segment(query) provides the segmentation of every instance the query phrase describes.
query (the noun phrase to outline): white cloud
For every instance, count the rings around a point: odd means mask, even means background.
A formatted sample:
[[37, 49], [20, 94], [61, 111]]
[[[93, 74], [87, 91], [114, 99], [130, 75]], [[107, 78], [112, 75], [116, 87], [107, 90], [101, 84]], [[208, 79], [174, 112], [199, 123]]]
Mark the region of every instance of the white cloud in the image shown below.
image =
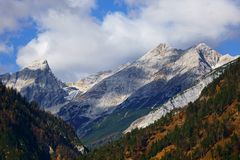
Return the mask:
[[12, 52], [13, 50], [13, 46], [7, 46], [6, 44], [2, 43], [0, 43], [0, 53], [2, 53], [7, 54]]
[[65, 80], [73, 79], [86, 74], [93, 72], [111, 68], [114, 66], [119, 65], [126, 59], [130, 57], [129, 53], [132, 48], [127, 47], [129, 44], [118, 42], [112, 39], [100, 24], [87, 17], [81, 18], [72, 13], [67, 11], [63, 12], [59, 12], [52, 9], [45, 18], [41, 20], [41, 25], [48, 29], [47, 31], [39, 34], [37, 38], [33, 39], [28, 45], [20, 49], [19, 52], [17, 61], [21, 66], [25, 66], [30, 62], [35, 59], [47, 59], [56, 74]]
[[124, 0], [124, 3], [130, 7], [135, 7], [141, 5], [147, 5], [149, 2], [152, 3], [157, 0], [149, 0], [151, 1], [147, 0]]
[[[103, 22], [99, 22], [95, 18], [90, 16], [89, 12], [91, 8], [96, 7], [94, 1], [80, 0], [65, 0], [66, 3], [59, 4], [57, 7], [47, 3], [48, 9], [41, 13], [43, 9], [39, 9], [38, 14], [33, 14], [33, 17], [43, 31], [39, 35], [25, 46], [19, 50], [17, 62], [20, 66], [24, 66], [31, 61], [37, 59], [44, 58], [48, 60], [53, 70], [61, 79], [68, 80], [76, 79], [85, 74], [111, 68], [116, 66], [142, 54], [156, 45], [161, 42], [166, 42], [176, 47], [188, 47], [193, 44], [204, 41], [211, 44], [217, 43], [229, 37], [227, 36], [234, 34], [231, 28], [232, 26], [239, 27], [240, 23], [240, 10], [239, 5], [232, 0], [153, 0], [145, 1], [128, 0], [124, 1], [130, 6], [134, 6], [128, 15], [118, 12], [108, 13], [104, 18]], [[140, 8], [136, 9], [139, 4]]]
[[63, 10], [70, 9], [76, 12], [77, 11], [83, 13], [89, 13], [90, 9], [95, 7], [95, 0], [6, 0], [0, 0], [0, 18], [1, 16], [0, 25], [0, 34], [1, 34], [7, 31], [16, 31], [20, 29], [24, 25], [24, 21], [31, 17], [32, 18], [36, 18], [41, 15], [41, 16], [49, 10], [54, 8], [60, 11]]

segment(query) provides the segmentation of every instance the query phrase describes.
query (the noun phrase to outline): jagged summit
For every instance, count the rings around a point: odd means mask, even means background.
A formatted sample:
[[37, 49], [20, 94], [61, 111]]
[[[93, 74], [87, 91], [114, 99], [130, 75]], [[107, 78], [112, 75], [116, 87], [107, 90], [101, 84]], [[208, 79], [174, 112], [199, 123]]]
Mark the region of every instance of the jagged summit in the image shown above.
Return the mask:
[[37, 69], [41, 70], [50, 69], [49, 65], [48, 64], [47, 60], [41, 60], [43, 59], [39, 60], [36, 60], [31, 63], [25, 67], [23, 68], [27, 68], [31, 70], [39, 70]]
[[210, 48], [206, 43], [202, 42], [197, 44], [194, 46], [197, 48]]
[[171, 47], [169, 44], [165, 43], [160, 43], [157, 47], [151, 50], [142, 56], [139, 60], [160, 59], [171, 56], [177, 55], [186, 52], [184, 53], [189, 52], [189, 58], [192, 57], [194, 57], [198, 59], [206, 60], [212, 68], [216, 65], [222, 55], [216, 51], [214, 50], [205, 43], [201, 43], [193, 45], [193, 46], [186, 50], [184, 50], [176, 48]]
[[165, 43], [161, 43], [155, 48], [159, 48], [158, 49], [163, 51], [168, 49], [172, 48], [169, 44]]
[[156, 59], [155, 60], [163, 58], [167, 56], [171, 56], [171, 55], [175, 54], [175, 49], [173, 48], [169, 45], [165, 43], [162, 43], [160, 44], [155, 48], [151, 50], [142, 56], [139, 60], [140, 61], [147, 61], [152, 60]]
[[209, 65], [210, 68], [211, 66], [211, 69], [215, 68], [215, 67], [219, 61], [222, 55], [207, 45], [208, 44], [202, 43], [198, 43], [200, 44], [197, 44], [193, 46], [189, 49], [187, 50], [192, 54], [193, 54], [192, 56], [196, 55], [195, 56], [201, 61], [199, 62], [204, 62]]
[[199, 43], [197, 43], [192, 45], [190, 48], [186, 49], [187, 50], [193, 49], [198, 50], [205, 50], [203, 49], [207, 50], [205, 49], [209, 50], [213, 50], [210, 46], [203, 42]]
[[39, 105], [44, 108], [48, 108], [56, 105], [61, 104], [65, 101], [64, 97], [68, 96], [68, 93], [62, 88], [66, 86], [65, 85], [55, 77], [50, 68], [47, 61], [45, 60], [37, 60], [28, 65], [21, 70], [17, 72], [10, 74], [5, 74], [0, 76], [0, 81], [5, 85], [10, 88], [13, 88], [20, 92], [22, 96], [26, 97], [28, 101], [34, 101], [38, 102]]
[[198, 53], [196, 54], [198, 55], [200, 60], [203, 61], [207, 62], [212, 69], [218, 68], [219, 67], [229, 62], [234, 60], [235, 59], [239, 57], [237, 56], [232, 56], [228, 54], [223, 55], [216, 51], [210, 47], [205, 43], [200, 43], [196, 45], [195, 45], [188, 50], [190, 50], [194, 53]]

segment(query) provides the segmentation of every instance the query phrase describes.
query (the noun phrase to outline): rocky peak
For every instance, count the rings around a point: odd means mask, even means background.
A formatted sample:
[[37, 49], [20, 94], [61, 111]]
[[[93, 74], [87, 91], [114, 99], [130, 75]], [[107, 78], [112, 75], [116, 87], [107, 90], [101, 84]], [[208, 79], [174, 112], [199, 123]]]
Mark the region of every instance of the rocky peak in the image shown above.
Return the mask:
[[221, 54], [214, 50], [204, 43], [201, 43], [199, 44], [194, 47], [193, 47], [196, 52], [198, 53], [202, 60], [208, 63], [211, 68], [214, 68], [220, 59], [221, 55]]
[[47, 61], [45, 60], [38, 60], [28, 65], [21, 70], [15, 73], [9, 74], [5, 74], [0, 76], [0, 81], [2, 81], [2, 83], [8, 87], [13, 88], [20, 92], [22, 96], [26, 97], [28, 101], [35, 101], [42, 107], [47, 108], [64, 103], [65, 101], [64, 97], [65, 97], [69, 94], [62, 88], [66, 86], [65, 85], [65, 84], [58, 80], [51, 71]]
[[155, 48], [152, 50], [151, 50], [141, 57], [138, 61], [155, 61], [155, 60], [164, 58], [172, 55], [176, 53], [175, 52], [174, 48], [170, 47], [168, 44], [162, 43], [160, 44]]
[[205, 43], [198, 43], [200, 44], [196, 44], [195, 47], [196, 48], [211, 48]]
[[34, 61], [30, 64], [23, 68], [27, 68], [31, 70], [49, 70], [50, 68], [48, 64], [47, 60], [36, 60]]
[[169, 44], [164, 43], [160, 43], [156, 48], [161, 51], [168, 51], [166, 50], [171, 49], [171, 46], [167, 45]]

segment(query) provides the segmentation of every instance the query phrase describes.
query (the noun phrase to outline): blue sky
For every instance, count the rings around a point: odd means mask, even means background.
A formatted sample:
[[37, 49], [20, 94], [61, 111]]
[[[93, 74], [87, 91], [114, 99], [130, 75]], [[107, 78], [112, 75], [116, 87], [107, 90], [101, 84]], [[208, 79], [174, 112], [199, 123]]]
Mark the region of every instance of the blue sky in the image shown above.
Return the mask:
[[18, 48], [23, 46], [27, 44], [29, 42], [36, 36], [37, 36], [37, 32], [38, 32], [35, 24], [34, 23], [30, 23], [32, 24], [26, 27], [17, 32], [10, 33], [8, 32], [3, 35], [0, 40], [5, 41], [7, 41], [7, 45], [12, 46], [12, 51], [9, 52], [11, 53], [0, 54], [0, 58], [1, 62], [0, 63], [5, 66], [10, 68], [5, 68], [6, 72], [13, 72], [19, 70], [19, 66], [16, 64], [16, 60]]
[[[16, 32], [6, 32], [2, 34], [0, 38], [0, 42], [7, 42], [7, 45], [14, 47], [10, 54], [0, 54], [0, 66], [4, 66], [4, 70], [0, 70], [2, 73], [7, 72], [14, 72], [19, 70], [20, 69], [19, 65], [16, 64], [16, 60], [18, 48], [23, 46], [30, 42], [33, 38], [37, 36], [38, 30], [36, 25], [32, 19], [29, 19], [29, 24], [18, 31]], [[102, 21], [104, 17], [107, 13], [112, 12], [118, 11], [126, 14], [128, 9], [127, 10], [127, 6], [123, 3], [119, 4], [111, 0], [99, 0], [95, 3], [97, 3], [97, 7], [93, 8], [91, 11], [91, 15], [96, 18], [100, 21]]]
[[97, 3], [97, 7], [94, 9], [93, 9], [91, 14], [95, 17], [96, 17], [100, 20], [103, 20], [104, 17], [107, 13], [112, 12], [118, 11], [126, 14], [128, 10], [128, 7], [123, 3], [119, 3], [115, 2], [112, 0], [98, 0]]
[[[82, 76], [102, 70], [114, 68], [121, 64], [125, 63], [142, 55], [142, 54], [160, 43], [168, 43], [177, 48], [186, 48], [197, 43], [204, 42], [221, 53], [228, 53], [232, 55], [240, 54], [240, 20], [236, 14], [240, 14], [239, 8], [239, 4], [232, 0], [227, 1], [223, 0], [194, 0], [194, 4], [187, 0], [183, 0], [181, 4], [175, 0], [153, 0], [149, 1], [143, 0], [138, 1], [134, 0], [63, 0], [51, 3], [46, 1], [33, 3], [32, 1], [24, 0], [20, 2], [16, 0], [0, 1], [0, 16], [3, 22], [0, 26], [0, 73], [17, 71], [21, 67], [37, 59], [47, 59], [51, 67], [58, 77], [66, 81], [75, 80]], [[211, 15], [203, 12], [197, 12], [205, 8], [210, 11]], [[5, 12], [3, 7], [13, 8], [13, 13], [9, 11]], [[188, 6], [193, 10], [183, 10], [181, 5]], [[226, 10], [220, 14], [216, 12], [223, 9]], [[215, 4], [217, 5], [209, 5], [209, 3]], [[167, 24], [171, 24], [170, 28]]]

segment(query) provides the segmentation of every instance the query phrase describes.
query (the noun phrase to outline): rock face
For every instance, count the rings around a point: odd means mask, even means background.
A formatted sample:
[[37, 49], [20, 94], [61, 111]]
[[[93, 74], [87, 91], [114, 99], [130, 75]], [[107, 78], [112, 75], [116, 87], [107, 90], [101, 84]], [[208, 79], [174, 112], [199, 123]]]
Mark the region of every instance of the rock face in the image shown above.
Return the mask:
[[104, 79], [111, 76], [112, 75], [118, 72], [130, 64], [128, 63], [126, 64], [125, 64], [119, 67], [115, 70], [102, 71], [92, 75], [90, 75], [77, 81], [78, 82], [73, 82], [67, 83], [67, 86], [76, 88], [82, 93], [78, 94], [79, 96], [85, 93], [92, 88], [92, 87], [100, 82]]
[[220, 57], [220, 54], [203, 44], [197, 46], [186, 51], [174, 49], [165, 44], [160, 44], [159, 46], [131, 64], [112, 75], [105, 78], [88, 90], [85, 94], [77, 96], [74, 100], [82, 103], [81, 104], [90, 106], [91, 113], [93, 113], [93, 115], [104, 112], [117, 106], [124, 102], [125, 100], [139, 89], [149, 83], [159, 80], [167, 82], [177, 75], [187, 74], [187, 72], [194, 72], [195, 75], [200, 76], [211, 71], [212, 67], [216, 65]]
[[64, 97], [68, 96], [68, 93], [62, 88], [66, 85], [57, 79], [56, 78], [51, 71], [47, 62], [48, 61], [36, 61], [31, 64], [20, 71], [12, 74], [5, 74], [0, 76], [0, 79], [4, 85], [15, 89], [19, 92], [30, 101], [35, 101], [42, 107], [48, 108], [54, 106], [61, 104], [65, 102], [65, 98]]
[[80, 137], [83, 137], [87, 142], [92, 142], [113, 134], [118, 133], [126, 129], [133, 121], [165, 103], [178, 94], [192, 87], [205, 75], [211, 72], [216, 68], [234, 59], [234, 57], [223, 58], [220, 54], [203, 43], [202, 43], [185, 50], [175, 49], [165, 44], [161, 44], [154, 49], [148, 52], [142, 57], [113, 74], [103, 79], [83, 94], [79, 95], [74, 98], [74, 103], [69, 104], [62, 108], [58, 114], [60, 116], [67, 121], [74, 125]]
[[[240, 108], [240, 59], [238, 59], [233, 63], [232, 63], [221, 70], [217, 69], [214, 75], [218, 73], [222, 75], [206, 87], [205, 87], [198, 99], [194, 102], [184, 107], [184, 109], [177, 109], [147, 128], [139, 130], [135, 130], [128, 134], [122, 137], [117, 141], [108, 144], [87, 155], [87, 159], [119, 159], [120, 156], [123, 159], [131, 159], [135, 160], [146, 159], [158, 160], [162, 159], [177, 160], [182, 159], [180, 160], [190, 159], [194, 160], [205, 159], [236, 159], [240, 152], [239, 148], [240, 144], [239, 137], [240, 139], [240, 124], [239, 126], [240, 116], [239, 112]], [[183, 101], [185, 96], [189, 97], [188, 93], [182, 96], [172, 102], [178, 106], [178, 100]], [[220, 71], [224, 71], [223, 75]], [[190, 94], [191, 92], [185, 91]]]
[[188, 105], [188, 103], [196, 101], [199, 97], [201, 93], [202, 90], [215, 79], [219, 77], [223, 73], [225, 69], [228, 64], [225, 64], [200, 78], [194, 86], [178, 94], [170, 99], [165, 103], [161, 106], [159, 107], [155, 110], [144, 116], [139, 118], [133, 122], [131, 124], [124, 132], [125, 133], [131, 132], [134, 129], [138, 128], [138, 129], [147, 127], [148, 126], [156, 121], [171, 111], [176, 108], [181, 108], [187, 105]]
[[67, 85], [71, 87], [74, 87], [78, 89], [83, 93], [84, 93], [94, 86], [94, 85], [98, 83], [105, 78], [106, 78], [113, 74], [113, 71], [104, 71], [102, 72], [98, 72], [97, 74], [91, 75], [76, 82], [68, 83]]

